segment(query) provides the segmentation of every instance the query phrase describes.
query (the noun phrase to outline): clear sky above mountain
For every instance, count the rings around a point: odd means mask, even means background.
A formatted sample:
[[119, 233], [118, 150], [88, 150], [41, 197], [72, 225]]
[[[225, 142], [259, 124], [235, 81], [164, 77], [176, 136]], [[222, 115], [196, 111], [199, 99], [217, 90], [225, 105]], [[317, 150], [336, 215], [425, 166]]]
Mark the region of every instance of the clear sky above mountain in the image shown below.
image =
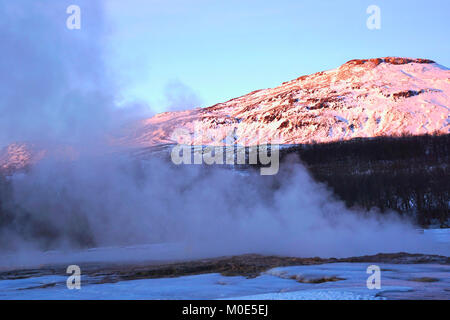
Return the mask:
[[[106, 1], [110, 30], [108, 63], [122, 80], [124, 101], [139, 100], [147, 103], [158, 111], [207, 106], [230, 99], [257, 89], [272, 87], [299, 76], [337, 67], [350, 59], [391, 56], [399, 56], [429, 58], [450, 68], [449, 18], [450, 2], [431, 0], [427, 1], [409, 0], [384, 1], [286, 0], [271, 1], [237, 0], [220, 1], [216, 0], [129, 0], [125, 1]], [[369, 15], [365, 10], [372, 4], [379, 6], [381, 13], [381, 30], [369, 30], [366, 25]]]

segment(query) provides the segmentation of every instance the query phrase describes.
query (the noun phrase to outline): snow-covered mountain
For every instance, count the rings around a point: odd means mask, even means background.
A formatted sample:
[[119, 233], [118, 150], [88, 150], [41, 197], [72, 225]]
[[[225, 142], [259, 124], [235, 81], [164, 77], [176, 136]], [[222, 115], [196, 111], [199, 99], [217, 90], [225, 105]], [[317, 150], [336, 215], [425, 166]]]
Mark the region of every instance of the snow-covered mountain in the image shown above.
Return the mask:
[[58, 144], [56, 145], [51, 145], [38, 142], [18, 142], [12, 143], [0, 151], [0, 173], [5, 172], [13, 172], [34, 164], [45, 158], [52, 158], [64, 161], [76, 160], [79, 156], [79, 152], [73, 147], [69, 145]]
[[13, 171], [24, 167], [32, 163], [41, 159], [44, 155], [46, 151], [38, 151], [35, 153], [32, 145], [27, 143], [12, 143], [3, 149], [0, 153], [0, 171]]
[[346, 140], [359, 137], [394, 136], [406, 134], [418, 135], [432, 133], [448, 134], [450, 130], [450, 70], [430, 60], [388, 57], [364, 60], [352, 60], [335, 69], [304, 76], [285, 82], [278, 87], [254, 91], [246, 95], [210, 107], [184, 111], [162, 113], [137, 123], [120, 142], [125, 145], [142, 146], [152, 146], [176, 142], [175, 129], [184, 129], [193, 134], [190, 141], [182, 142], [195, 145], [222, 145], [227, 134], [232, 136], [236, 144], [251, 145], [270, 142], [274, 138], [282, 144], [297, 144]]
[[[249, 146], [266, 143], [295, 144], [331, 142], [361, 137], [396, 136], [407, 134], [416, 135], [437, 133], [444, 134], [450, 133], [450, 70], [430, 60], [388, 57], [366, 60], [352, 60], [335, 69], [304, 76], [286, 82], [275, 88], [257, 90], [243, 96], [205, 108], [163, 113], [131, 124], [120, 135], [110, 139], [112, 145], [127, 149], [152, 147], [179, 142], [195, 145], [222, 145], [231, 141], [224, 138], [230, 136], [233, 143]], [[55, 154], [59, 157], [68, 158], [64, 154], [68, 149], [69, 159], [73, 159], [76, 152], [70, 147], [55, 147], [58, 152], [39, 147], [39, 142], [21, 144], [15, 143], [3, 149], [0, 153], [0, 169], [12, 170], [19, 169], [48, 155]], [[176, 138], [177, 133], [184, 132], [184, 139]]]

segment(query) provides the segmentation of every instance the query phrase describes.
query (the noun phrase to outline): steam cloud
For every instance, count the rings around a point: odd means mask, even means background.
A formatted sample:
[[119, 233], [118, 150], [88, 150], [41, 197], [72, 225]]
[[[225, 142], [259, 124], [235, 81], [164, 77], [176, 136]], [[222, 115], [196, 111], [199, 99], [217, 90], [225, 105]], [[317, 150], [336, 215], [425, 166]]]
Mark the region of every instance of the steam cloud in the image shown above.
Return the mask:
[[[303, 166], [294, 161], [281, 164], [279, 174], [273, 177], [261, 177], [257, 171], [243, 175], [229, 170], [190, 166], [177, 167], [156, 158], [148, 161], [140, 161], [126, 155], [111, 154], [105, 139], [119, 124], [137, 116], [134, 108], [117, 110], [114, 104], [115, 95], [120, 91], [103, 61], [107, 25], [103, 16], [101, 3], [97, 1], [76, 1], [82, 9], [82, 30], [65, 29], [65, 10], [71, 1], [28, 0], [19, 2], [1, 1], [0, 37], [2, 44], [0, 63], [0, 106], [1, 146], [16, 141], [40, 141], [48, 144], [67, 143], [82, 151], [77, 161], [61, 161], [49, 158], [38, 163], [28, 172], [14, 175], [9, 179], [12, 186], [8, 199], [2, 203], [9, 215], [0, 225], [0, 251], [5, 252], [36, 251], [52, 249], [71, 249], [94, 246], [112, 246], [154, 243], [183, 243], [191, 255], [215, 256], [227, 254], [252, 253], [310, 256], [344, 256], [382, 252], [432, 250], [409, 224], [393, 215], [389, 217], [349, 210], [323, 185], [314, 182]], [[163, 259], [167, 257], [148, 257], [144, 258]]]
[[182, 82], [178, 80], [172, 80], [167, 83], [164, 89], [165, 97], [167, 101], [168, 106], [166, 111], [176, 111], [189, 109], [201, 106], [201, 101], [199, 97], [195, 93], [192, 89], [187, 86]]

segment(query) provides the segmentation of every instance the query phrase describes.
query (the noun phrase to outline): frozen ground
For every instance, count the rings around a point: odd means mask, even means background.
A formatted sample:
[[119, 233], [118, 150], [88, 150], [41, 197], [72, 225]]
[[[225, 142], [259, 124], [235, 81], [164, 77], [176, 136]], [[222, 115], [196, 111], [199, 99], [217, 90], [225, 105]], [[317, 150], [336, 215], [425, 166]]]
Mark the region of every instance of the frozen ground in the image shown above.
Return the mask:
[[414, 265], [380, 264], [381, 272], [381, 289], [369, 290], [366, 286], [366, 281], [369, 275], [365, 272], [370, 263], [334, 263], [325, 265], [283, 267], [271, 269], [257, 277], [249, 279], [241, 276], [227, 277], [215, 273], [173, 278], [150, 279], [123, 281], [112, 283], [83, 285], [87, 279], [82, 277], [81, 290], [67, 290], [65, 276], [47, 276], [32, 278], [0, 281], [0, 299], [347, 299], [384, 299], [388, 298], [403, 299], [415, 298], [420, 299], [450, 299], [450, 266], [433, 264]]
[[[247, 278], [243, 276], [226, 276], [216, 273], [212, 273], [166, 278], [112, 281], [106, 280], [105, 273], [99, 272], [81, 276], [81, 290], [69, 290], [66, 286], [67, 275], [46, 275], [29, 273], [24, 279], [18, 271], [9, 270], [15, 276], [7, 280], [0, 280], [0, 299], [250, 299], [424, 299], [450, 299], [450, 265], [433, 263], [411, 264], [347, 262], [349, 263], [332, 263], [272, 268], [253, 278]], [[381, 269], [381, 289], [368, 290], [365, 282], [370, 275], [366, 273], [367, 267], [372, 264], [378, 265]], [[425, 230], [424, 236], [433, 238], [437, 245], [448, 251], [450, 242], [450, 233], [448, 229], [441, 230]], [[109, 252], [108, 247], [81, 253], [77, 257], [93, 261], [95, 254]], [[171, 246], [156, 246], [154, 250], [164, 252], [173, 252], [177, 258], [178, 245]], [[136, 257], [140, 250], [149, 249], [138, 246], [122, 250]]]

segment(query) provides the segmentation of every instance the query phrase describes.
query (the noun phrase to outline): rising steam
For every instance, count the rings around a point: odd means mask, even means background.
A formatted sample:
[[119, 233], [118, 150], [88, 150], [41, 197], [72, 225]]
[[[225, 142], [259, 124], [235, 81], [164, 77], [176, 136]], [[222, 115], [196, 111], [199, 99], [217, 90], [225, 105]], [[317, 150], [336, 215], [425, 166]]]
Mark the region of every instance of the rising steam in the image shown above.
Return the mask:
[[[0, 224], [0, 250], [4, 252], [37, 251], [56, 249], [69, 250], [88, 247], [132, 245], [154, 243], [182, 243], [193, 256], [214, 256], [227, 254], [252, 253], [309, 256], [344, 256], [381, 252], [431, 250], [410, 224], [396, 217], [348, 210], [324, 185], [316, 183], [298, 161], [290, 161], [280, 164], [280, 172], [275, 176], [261, 177], [258, 170], [242, 174], [231, 170], [194, 166], [176, 166], [159, 159], [140, 161], [126, 155], [114, 153], [107, 142], [118, 126], [136, 116], [136, 108], [117, 109], [115, 99], [120, 90], [104, 62], [107, 24], [99, 1], [77, 1], [82, 8], [83, 22], [81, 31], [65, 29], [66, 8], [71, 1], [28, 0], [19, 2], [5, 1], [0, 2], [1, 73], [0, 78], [0, 142], [2, 146], [15, 141], [38, 141], [46, 145], [69, 144], [80, 152], [77, 160], [63, 161], [51, 157], [37, 163], [30, 171], [10, 176], [10, 194], [2, 202], [9, 217]], [[147, 257], [142, 258], [164, 259], [168, 257]], [[176, 108], [181, 106], [177, 95]]]

